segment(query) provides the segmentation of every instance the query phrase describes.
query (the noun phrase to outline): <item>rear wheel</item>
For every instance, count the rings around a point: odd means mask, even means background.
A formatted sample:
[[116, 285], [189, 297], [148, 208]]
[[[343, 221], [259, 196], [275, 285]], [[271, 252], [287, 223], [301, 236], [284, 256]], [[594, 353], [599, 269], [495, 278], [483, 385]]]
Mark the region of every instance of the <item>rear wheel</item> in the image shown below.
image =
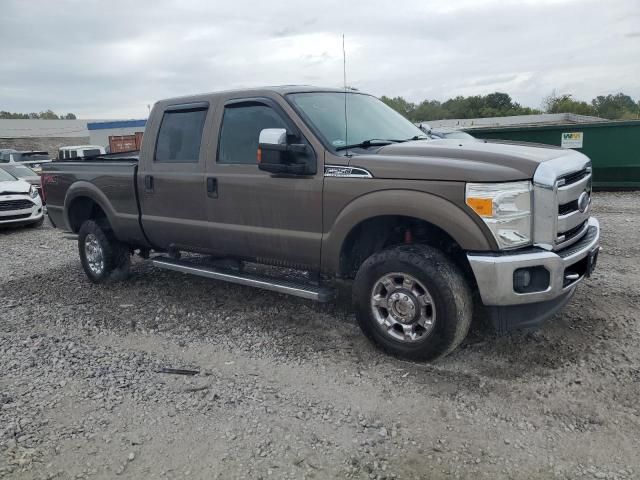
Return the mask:
[[418, 360], [432, 359], [446, 355], [456, 348], [467, 334], [472, 316], [472, 299], [470, 290], [458, 267], [440, 251], [427, 245], [402, 245], [378, 252], [367, 259], [359, 269], [354, 284], [354, 302], [359, 325], [367, 336], [386, 351], [402, 357]]
[[79, 254], [83, 268], [88, 278], [94, 283], [101, 283], [124, 280], [128, 276], [130, 264], [130, 252], [128, 246], [118, 241], [110, 230], [101, 226], [93, 220], [88, 220], [83, 223], [79, 231], [78, 242]]

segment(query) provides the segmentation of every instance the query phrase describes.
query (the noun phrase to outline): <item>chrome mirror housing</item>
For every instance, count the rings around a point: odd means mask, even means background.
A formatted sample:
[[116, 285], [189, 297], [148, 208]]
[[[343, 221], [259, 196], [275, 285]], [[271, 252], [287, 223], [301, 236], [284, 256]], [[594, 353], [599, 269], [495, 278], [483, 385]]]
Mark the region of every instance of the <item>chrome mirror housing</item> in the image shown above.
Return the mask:
[[287, 139], [287, 133], [286, 129], [282, 128], [268, 128], [260, 131], [259, 138], [259, 144], [268, 145], [286, 145]]

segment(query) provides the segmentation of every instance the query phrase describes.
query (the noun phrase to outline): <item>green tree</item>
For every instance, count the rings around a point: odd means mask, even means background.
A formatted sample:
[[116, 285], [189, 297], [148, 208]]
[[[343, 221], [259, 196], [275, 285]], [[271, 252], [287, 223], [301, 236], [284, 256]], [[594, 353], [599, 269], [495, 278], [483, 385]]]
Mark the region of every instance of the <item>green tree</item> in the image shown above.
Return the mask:
[[47, 120], [59, 119], [58, 115], [53, 112], [53, 111], [49, 109], [43, 112], [40, 112], [39, 117], [41, 119], [49, 119]]
[[583, 101], [574, 100], [571, 94], [564, 94], [557, 96], [553, 93], [542, 101], [546, 113], [572, 113], [582, 115], [597, 115], [595, 108]]
[[424, 121], [441, 119], [446, 118], [447, 113], [440, 102], [436, 100], [425, 100], [418, 104], [414, 111], [412, 120], [417, 122]]
[[637, 116], [639, 107], [633, 99], [629, 96], [620, 92], [614, 95], [610, 94], [606, 96], [599, 96], [593, 99], [591, 103], [598, 116], [609, 119], [620, 119], [626, 117], [632, 117]]
[[386, 104], [404, 116], [409, 119], [413, 119], [413, 113], [416, 107], [413, 103], [409, 102], [402, 97], [398, 96], [399, 97], [390, 98], [382, 95], [381, 100]]
[[40, 113], [32, 112], [27, 114], [21, 113], [17, 113], [5, 111], [0, 111], [0, 119], [76, 119], [75, 114], [71, 113], [67, 113], [66, 115], [62, 115], [58, 116], [56, 113], [49, 109]]
[[509, 94], [499, 92], [495, 92], [487, 95], [484, 99], [484, 103], [486, 107], [494, 109], [498, 111], [508, 111], [514, 108], [514, 104]]

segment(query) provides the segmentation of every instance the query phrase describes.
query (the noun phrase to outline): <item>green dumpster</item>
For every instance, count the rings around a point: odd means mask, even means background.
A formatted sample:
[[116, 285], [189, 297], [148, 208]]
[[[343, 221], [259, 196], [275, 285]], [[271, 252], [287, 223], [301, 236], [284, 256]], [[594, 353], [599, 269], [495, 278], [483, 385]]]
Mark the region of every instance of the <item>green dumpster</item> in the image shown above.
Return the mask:
[[640, 119], [630, 121], [610, 121], [594, 123], [555, 125], [529, 125], [505, 127], [486, 127], [469, 129], [465, 130], [477, 138], [540, 143], [572, 148], [585, 154], [592, 159], [594, 187], [605, 188], [640, 188]]

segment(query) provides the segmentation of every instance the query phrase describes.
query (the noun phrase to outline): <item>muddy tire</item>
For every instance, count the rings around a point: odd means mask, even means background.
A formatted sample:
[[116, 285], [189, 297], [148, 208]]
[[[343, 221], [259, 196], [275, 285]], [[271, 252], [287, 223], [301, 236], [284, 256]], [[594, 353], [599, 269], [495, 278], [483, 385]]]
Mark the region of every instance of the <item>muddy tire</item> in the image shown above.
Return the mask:
[[109, 229], [92, 220], [88, 220], [83, 223], [79, 231], [78, 242], [79, 254], [84, 271], [90, 281], [97, 284], [121, 281], [128, 277], [130, 265], [130, 252], [128, 246], [118, 241]]
[[366, 336], [387, 352], [397, 356], [414, 360], [432, 360], [446, 355], [455, 349], [467, 335], [471, 321], [473, 308], [471, 291], [459, 268], [439, 250], [426, 245], [413, 244], [393, 247], [374, 254], [365, 261], [358, 271], [354, 282], [353, 297], [357, 320]]

